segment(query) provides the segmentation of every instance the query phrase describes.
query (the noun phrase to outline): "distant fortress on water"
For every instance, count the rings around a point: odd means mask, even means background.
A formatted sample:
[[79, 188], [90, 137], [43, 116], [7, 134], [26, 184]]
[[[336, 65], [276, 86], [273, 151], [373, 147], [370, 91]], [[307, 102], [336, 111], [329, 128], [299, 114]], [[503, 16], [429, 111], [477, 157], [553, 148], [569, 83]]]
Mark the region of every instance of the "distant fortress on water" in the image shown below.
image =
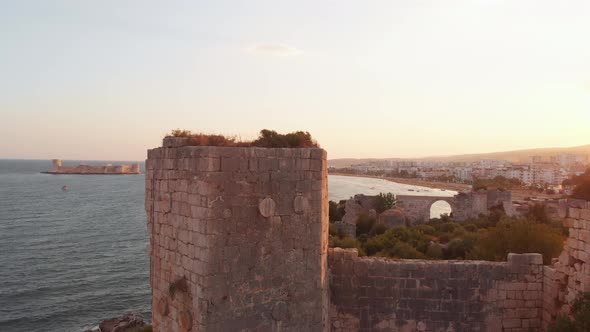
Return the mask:
[[41, 172], [47, 174], [76, 174], [99, 175], [101, 174], [108, 175], [140, 174], [140, 165], [136, 163], [137, 164], [125, 165], [112, 165], [110, 164], [98, 166], [94, 166], [81, 164], [76, 166], [62, 166], [62, 161], [59, 159], [52, 159], [52, 166], [50, 171]]

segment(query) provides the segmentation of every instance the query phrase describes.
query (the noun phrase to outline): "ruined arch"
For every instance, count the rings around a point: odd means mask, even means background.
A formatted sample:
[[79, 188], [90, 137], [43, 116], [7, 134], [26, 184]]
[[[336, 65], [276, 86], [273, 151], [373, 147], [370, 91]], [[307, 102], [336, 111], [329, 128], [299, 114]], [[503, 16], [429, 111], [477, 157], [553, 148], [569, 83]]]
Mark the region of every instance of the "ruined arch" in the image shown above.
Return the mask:
[[[428, 208], [429, 216], [430, 219], [434, 218], [438, 218], [444, 213], [445, 213], [451, 217], [453, 216], [454, 208], [453, 204], [447, 200], [439, 199], [438, 200], [432, 201], [432, 202]], [[446, 211], [448, 206], [448, 212]]]
[[451, 211], [456, 211], [457, 207], [455, 197], [427, 196], [396, 195], [398, 207], [404, 210], [409, 219], [414, 223], [424, 223], [430, 221], [431, 208], [434, 203], [440, 201], [446, 201], [451, 207]]

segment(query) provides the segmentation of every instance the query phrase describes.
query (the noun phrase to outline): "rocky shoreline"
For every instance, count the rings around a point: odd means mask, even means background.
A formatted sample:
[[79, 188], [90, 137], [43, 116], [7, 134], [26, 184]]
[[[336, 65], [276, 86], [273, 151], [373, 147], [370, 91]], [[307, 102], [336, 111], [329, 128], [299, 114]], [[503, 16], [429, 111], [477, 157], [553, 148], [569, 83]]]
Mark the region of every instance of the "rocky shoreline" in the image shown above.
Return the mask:
[[127, 313], [121, 317], [117, 317], [104, 320], [99, 324], [97, 328], [86, 330], [82, 332], [151, 332], [152, 328], [150, 324], [145, 323], [142, 316], [136, 313]]

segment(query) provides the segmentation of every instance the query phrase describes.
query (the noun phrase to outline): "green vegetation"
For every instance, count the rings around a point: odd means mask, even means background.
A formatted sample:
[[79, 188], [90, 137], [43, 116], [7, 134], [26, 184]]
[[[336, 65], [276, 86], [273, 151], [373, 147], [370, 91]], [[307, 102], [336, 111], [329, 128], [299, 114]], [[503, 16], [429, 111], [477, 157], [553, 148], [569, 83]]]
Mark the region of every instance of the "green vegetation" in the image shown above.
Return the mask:
[[345, 200], [338, 203], [337, 203], [333, 201], [329, 201], [329, 221], [332, 222], [338, 221], [342, 220], [343, 217], [345, 212], [344, 210], [344, 206], [346, 201]]
[[572, 198], [587, 200], [590, 200], [590, 168], [585, 171], [585, 173], [578, 177], [575, 181], [575, 186], [572, 194]]
[[564, 180], [562, 184], [565, 186], [574, 186], [572, 193], [570, 197], [575, 199], [590, 200], [590, 167], [584, 173], [578, 176], [573, 176], [572, 178]]
[[561, 316], [552, 324], [548, 327], [548, 332], [583, 332], [590, 331], [590, 292], [579, 293], [571, 308], [571, 318], [566, 316]]
[[379, 195], [375, 198], [377, 199], [376, 206], [376, 210], [379, 214], [395, 206], [396, 202], [396, 201], [395, 197], [393, 193], [379, 193]]
[[588, 168], [584, 173], [578, 176], [574, 176], [571, 178], [564, 180], [562, 184], [565, 186], [575, 186], [587, 181], [590, 176], [590, 168]]
[[169, 135], [169, 136], [178, 137], [189, 137], [193, 135], [193, 133], [192, 132], [187, 130], [175, 129], [174, 131], [173, 129]]
[[318, 147], [317, 143], [312, 138], [309, 132], [298, 131], [286, 134], [280, 134], [275, 131], [264, 129], [260, 131], [259, 138], [251, 143], [254, 146], [272, 148], [301, 148]]
[[356, 226], [356, 240], [331, 231], [330, 247], [357, 248], [360, 255], [377, 256], [396, 258], [441, 259], [459, 259], [505, 261], [508, 253], [542, 253], [545, 264], [549, 264], [552, 258], [556, 257], [561, 253], [565, 236], [565, 230], [561, 224], [552, 220], [548, 217], [543, 205], [533, 207], [525, 218], [511, 218], [498, 211], [491, 214], [459, 223], [452, 222], [449, 216], [444, 215], [425, 224], [406, 227], [398, 226], [390, 228], [378, 223], [376, 219], [365, 215], [359, 215]]
[[497, 176], [492, 179], [475, 179], [473, 183], [473, 190], [488, 189], [492, 189], [509, 190], [516, 187], [522, 186], [522, 182], [520, 180], [513, 178], [508, 178], [501, 176]]
[[574, 198], [578, 199], [589, 200], [590, 202], [590, 179], [588, 179], [588, 180], [576, 186], [574, 189], [571, 197]]
[[241, 141], [236, 139], [236, 137], [229, 137], [221, 135], [216, 135], [196, 133], [186, 130], [175, 129], [170, 132], [169, 136], [178, 137], [185, 137], [189, 138], [188, 145], [199, 146], [224, 146], [247, 147], [282, 148], [303, 148], [318, 147], [318, 145], [309, 132], [298, 131], [285, 134], [280, 134], [275, 131], [265, 129], [261, 130], [258, 139], [251, 141]]
[[527, 220], [515, 222], [505, 221], [500, 222], [496, 227], [489, 229], [487, 233], [480, 237], [478, 245], [472, 255], [480, 259], [499, 261], [504, 260], [509, 253], [529, 253], [534, 252], [543, 254], [544, 264], [550, 264], [552, 258], [556, 257], [562, 252], [563, 238], [561, 233], [550, 226], [546, 224], [539, 224]]

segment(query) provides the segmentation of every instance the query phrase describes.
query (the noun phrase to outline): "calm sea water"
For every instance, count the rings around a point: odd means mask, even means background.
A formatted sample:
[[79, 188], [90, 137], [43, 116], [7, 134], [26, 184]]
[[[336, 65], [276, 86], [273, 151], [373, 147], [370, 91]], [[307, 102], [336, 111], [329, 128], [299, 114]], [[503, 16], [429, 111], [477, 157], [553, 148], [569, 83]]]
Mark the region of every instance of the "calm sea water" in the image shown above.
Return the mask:
[[[149, 262], [146, 252], [147, 238], [144, 205], [144, 175], [105, 176], [97, 175], [46, 175], [38, 172], [50, 169], [50, 161], [30, 161], [0, 160], [0, 332], [78, 332], [97, 325], [100, 320], [120, 315], [128, 311], [140, 312], [148, 319], [150, 307]], [[330, 200], [346, 199], [358, 193], [375, 194], [382, 192], [428, 195], [450, 195], [454, 193], [399, 184], [377, 179], [329, 176]], [[433, 208], [434, 213], [446, 212], [445, 206]], [[67, 184], [71, 191], [64, 192], [60, 189]], [[85, 162], [89, 164], [104, 164], [105, 162]], [[421, 190], [411, 192], [407, 189]]]

